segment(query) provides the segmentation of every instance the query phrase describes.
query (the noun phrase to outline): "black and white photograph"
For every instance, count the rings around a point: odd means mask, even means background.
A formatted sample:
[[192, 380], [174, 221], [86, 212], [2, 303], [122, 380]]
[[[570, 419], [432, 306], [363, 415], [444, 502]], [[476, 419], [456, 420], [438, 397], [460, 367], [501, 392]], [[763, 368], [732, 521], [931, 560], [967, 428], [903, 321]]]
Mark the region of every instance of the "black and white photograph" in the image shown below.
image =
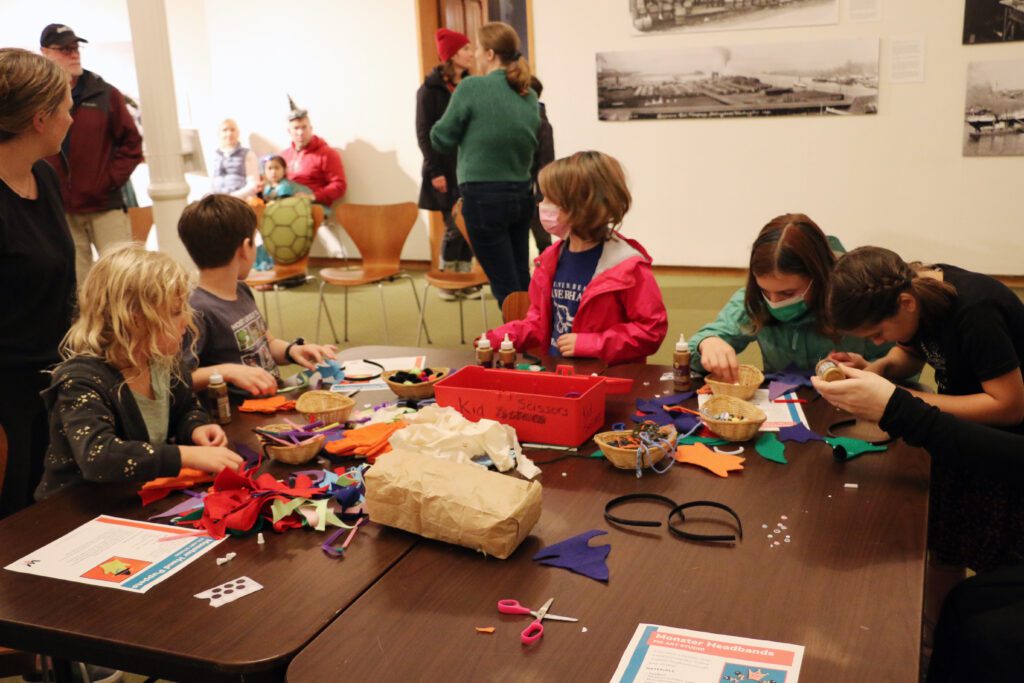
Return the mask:
[[788, 43], [600, 53], [596, 55], [599, 120], [611, 121], [650, 119], [719, 118], [791, 115], [864, 115], [877, 113], [879, 40], [875, 38], [809, 43]]
[[963, 40], [964, 45], [1024, 40], [1024, 0], [965, 0]]
[[1024, 60], [973, 62], [968, 65], [963, 150], [963, 156], [1007, 156], [1024, 155]]
[[839, 0], [627, 0], [635, 35], [653, 35], [666, 33], [758, 29], [834, 24], [839, 22]]

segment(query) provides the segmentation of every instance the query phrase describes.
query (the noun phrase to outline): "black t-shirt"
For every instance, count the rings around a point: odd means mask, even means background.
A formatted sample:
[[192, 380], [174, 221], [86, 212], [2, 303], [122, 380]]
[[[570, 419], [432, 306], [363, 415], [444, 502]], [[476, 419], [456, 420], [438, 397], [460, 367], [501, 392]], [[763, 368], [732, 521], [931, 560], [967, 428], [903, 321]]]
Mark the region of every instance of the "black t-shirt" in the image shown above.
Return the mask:
[[37, 161], [32, 168], [38, 187], [38, 199], [30, 200], [21, 197], [0, 181], [0, 296], [4, 297], [0, 310], [0, 372], [35, 372], [59, 361], [58, 344], [69, 328], [75, 299], [76, 283], [73, 242], [66, 221], [56, 173], [45, 161]]
[[1024, 365], [1024, 303], [1007, 287], [993, 278], [944, 264], [936, 264], [943, 273], [944, 280], [957, 288], [957, 294], [952, 309], [937, 323], [927, 327], [922, 325], [910, 345], [934, 368], [939, 393], [957, 395], [982, 393], [982, 384]]

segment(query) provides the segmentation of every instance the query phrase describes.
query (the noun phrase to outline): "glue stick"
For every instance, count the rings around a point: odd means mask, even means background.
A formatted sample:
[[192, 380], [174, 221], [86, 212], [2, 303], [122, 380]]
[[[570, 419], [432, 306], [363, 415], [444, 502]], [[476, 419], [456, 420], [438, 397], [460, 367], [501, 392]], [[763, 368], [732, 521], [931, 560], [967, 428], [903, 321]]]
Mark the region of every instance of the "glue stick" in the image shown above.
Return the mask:
[[516, 366], [516, 351], [514, 346], [507, 333], [506, 333], [500, 346], [496, 366], [498, 368], [514, 370]]
[[493, 348], [486, 334], [487, 333], [483, 333], [478, 342], [476, 349], [476, 358], [478, 365], [487, 368], [493, 367], [494, 357], [494, 353]]
[[673, 387], [675, 391], [688, 391], [691, 387], [691, 364], [690, 351], [683, 334], [680, 334], [679, 339], [675, 346], [673, 356]]

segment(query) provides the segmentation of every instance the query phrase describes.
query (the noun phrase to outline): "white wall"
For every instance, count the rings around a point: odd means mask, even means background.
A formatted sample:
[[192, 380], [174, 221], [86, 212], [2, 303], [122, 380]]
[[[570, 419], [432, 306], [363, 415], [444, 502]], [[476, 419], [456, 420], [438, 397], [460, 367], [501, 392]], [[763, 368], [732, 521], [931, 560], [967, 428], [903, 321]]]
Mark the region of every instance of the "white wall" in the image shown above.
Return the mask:
[[[624, 230], [642, 241], [660, 265], [745, 266], [756, 231], [771, 217], [789, 211], [805, 211], [828, 232], [839, 235], [848, 247], [870, 243], [888, 246], [908, 258], [949, 262], [994, 274], [1024, 274], [1024, 207], [1018, 188], [1024, 176], [1024, 157], [963, 158], [961, 154], [966, 67], [969, 60], [1024, 59], [1024, 43], [961, 47], [963, 0], [884, 0], [881, 23], [632, 37], [626, 0], [535, 0], [533, 4], [537, 63], [559, 156], [595, 147], [621, 159], [630, 174], [635, 203]], [[756, 43], [805, 42], [863, 36], [882, 37], [880, 112], [877, 116], [606, 122], [597, 121], [595, 52]], [[926, 83], [888, 84], [887, 38], [920, 35], [927, 39]]]

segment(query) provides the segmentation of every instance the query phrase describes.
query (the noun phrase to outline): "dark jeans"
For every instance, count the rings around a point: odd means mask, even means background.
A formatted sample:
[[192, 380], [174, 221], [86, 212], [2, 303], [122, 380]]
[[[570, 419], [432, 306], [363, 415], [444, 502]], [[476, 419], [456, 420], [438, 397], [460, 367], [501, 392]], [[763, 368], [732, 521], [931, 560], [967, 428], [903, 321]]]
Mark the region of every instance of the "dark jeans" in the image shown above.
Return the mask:
[[472, 260], [472, 252], [469, 245], [463, 237], [455, 222], [451, 209], [440, 210], [446, 229], [442, 239], [441, 252], [441, 259], [445, 265], [460, 261], [467, 262]]
[[8, 446], [8, 460], [0, 500], [0, 519], [28, 506], [33, 503], [33, 493], [42, 475], [44, 458], [49, 443], [48, 414], [38, 393], [49, 386], [49, 376], [39, 372], [9, 372], [0, 383], [0, 423], [6, 433]]
[[535, 206], [528, 182], [480, 182], [460, 185], [467, 230], [475, 254], [490, 282], [492, 292], [500, 306], [510, 292], [525, 291], [529, 288], [529, 248], [530, 222]]

